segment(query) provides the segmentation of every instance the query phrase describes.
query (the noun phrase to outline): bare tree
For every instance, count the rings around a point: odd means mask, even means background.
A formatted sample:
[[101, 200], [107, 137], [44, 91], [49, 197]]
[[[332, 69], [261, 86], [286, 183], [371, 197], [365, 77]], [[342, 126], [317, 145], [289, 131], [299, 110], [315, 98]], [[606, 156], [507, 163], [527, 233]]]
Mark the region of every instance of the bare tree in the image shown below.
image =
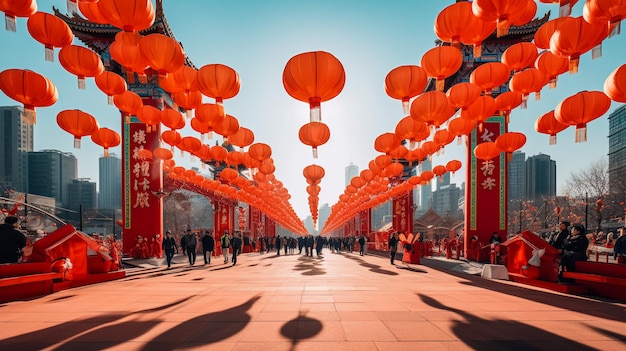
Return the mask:
[[603, 157], [592, 163], [586, 168], [582, 169], [575, 173], [571, 172], [570, 177], [566, 182], [564, 192], [569, 196], [575, 198], [584, 198], [586, 194], [590, 198], [596, 199], [605, 197], [609, 192], [608, 160], [607, 157]]

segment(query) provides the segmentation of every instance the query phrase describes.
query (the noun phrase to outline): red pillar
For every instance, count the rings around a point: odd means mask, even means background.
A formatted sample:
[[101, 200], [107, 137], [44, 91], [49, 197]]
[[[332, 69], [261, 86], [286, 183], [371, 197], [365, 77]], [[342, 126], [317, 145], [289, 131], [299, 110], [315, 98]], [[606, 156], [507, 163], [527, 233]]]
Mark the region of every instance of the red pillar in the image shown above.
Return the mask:
[[[163, 237], [163, 222], [162, 197], [158, 195], [163, 189], [162, 166], [161, 162], [150, 160], [141, 160], [138, 155], [138, 150], [143, 149], [153, 150], [159, 146], [160, 127], [153, 128], [148, 134], [145, 124], [141, 123], [136, 117], [131, 117], [127, 124], [127, 118], [122, 115], [122, 185], [123, 237], [123, 253], [128, 254], [135, 245], [139, 235], [147, 240], [159, 235], [157, 247], [161, 247], [160, 243]], [[158, 102], [152, 98], [143, 98], [144, 105], [159, 106]]]
[[[487, 245], [493, 232], [498, 232], [502, 238], [507, 236], [507, 162], [505, 152], [489, 161], [480, 160], [475, 157], [473, 151], [476, 145], [484, 142], [493, 141], [500, 135], [507, 131], [505, 117], [492, 117], [484, 123], [482, 132], [477, 128], [472, 132], [467, 150], [467, 174], [465, 204], [465, 218], [464, 251], [467, 256], [472, 250], [472, 237], [476, 235], [481, 246]], [[481, 260], [487, 260], [489, 256], [480, 257]]]

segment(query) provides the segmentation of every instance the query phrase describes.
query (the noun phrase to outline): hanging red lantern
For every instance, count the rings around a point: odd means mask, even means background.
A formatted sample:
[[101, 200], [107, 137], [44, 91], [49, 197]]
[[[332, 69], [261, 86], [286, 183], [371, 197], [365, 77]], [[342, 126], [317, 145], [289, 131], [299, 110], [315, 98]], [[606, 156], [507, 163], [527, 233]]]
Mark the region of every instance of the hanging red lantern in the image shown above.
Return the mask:
[[476, 85], [483, 91], [485, 95], [491, 95], [492, 91], [504, 84], [509, 80], [510, 74], [509, 68], [504, 64], [500, 62], [487, 62], [475, 68], [470, 75], [470, 82]]
[[479, 144], [474, 148], [473, 152], [476, 158], [486, 161], [490, 160], [497, 156], [501, 153], [500, 149], [496, 146], [495, 142], [484, 142]]
[[317, 148], [325, 143], [329, 140], [330, 136], [330, 131], [328, 127], [324, 123], [320, 122], [309, 122], [300, 128], [299, 133], [299, 137], [300, 141], [304, 144], [312, 147], [313, 153], [313, 158], [317, 158], [318, 156]]
[[536, 100], [540, 100], [540, 90], [548, 83], [548, 77], [541, 71], [535, 68], [529, 68], [523, 71], [515, 73], [509, 82], [509, 87], [510, 91], [522, 94], [522, 109], [526, 108], [527, 105], [528, 95], [534, 91]]
[[234, 134], [240, 129], [240, 125], [237, 119], [232, 116], [227, 114], [222, 122], [214, 127], [214, 131], [218, 134], [222, 135], [225, 143], [227, 142], [229, 137]]
[[507, 160], [511, 161], [512, 153], [521, 148], [526, 142], [527, 138], [523, 133], [515, 132], [506, 132], [498, 136], [495, 141], [496, 147], [501, 151], [506, 153]]
[[577, 0], [539, 0], [540, 2], [548, 4], [559, 4], [559, 17], [565, 17], [570, 15], [571, 13], [571, 8], [579, 1]]
[[191, 110], [196, 108], [202, 104], [202, 94], [198, 91], [188, 91], [184, 90], [171, 94], [175, 103], [182, 109], [184, 109], [188, 118], [192, 117], [191, 116]]
[[447, 171], [449, 171], [452, 175], [456, 174], [454, 173], [459, 170], [462, 166], [462, 165], [461, 161], [457, 160], [452, 160], [447, 162], [445, 167]]
[[209, 97], [214, 98], [217, 105], [221, 106], [223, 112], [223, 100], [232, 98], [238, 94], [240, 89], [240, 78], [237, 72], [233, 69], [227, 66], [220, 64], [209, 64], [200, 68], [197, 73], [197, 86], [201, 93]]
[[463, 117], [475, 122], [478, 124], [478, 128], [482, 133], [482, 124], [488, 119], [493, 116], [496, 110], [495, 99], [490, 96], [481, 96], [473, 103], [467, 108], [467, 113]]
[[592, 58], [596, 58], [601, 56], [601, 44], [608, 34], [608, 29], [605, 25], [596, 23], [591, 24], [586, 22], [581, 16], [576, 18], [565, 18], [555, 31], [550, 40], [550, 51], [557, 56], [567, 57], [570, 63], [569, 70], [570, 74], [578, 73], [579, 57], [588, 51], [594, 49], [592, 53]]
[[173, 151], [175, 146], [179, 145], [182, 139], [181, 134], [174, 130], [169, 130], [161, 133], [161, 138], [166, 144], [170, 145], [170, 150]]
[[263, 161], [266, 159], [270, 158], [272, 154], [272, 150], [270, 146], [266, 144], [262, 143], [256, 143], [249, 146], [248, 152], [251, 158], [257, 161]]
[[94, 77], [103, 72], [104, 68], [103, 64], [99, 56], [90, 49], [74, 45], [69, 45], [62, 48], [59, 52], [59, 62], [67, 71], [77, 76], [78, 78], [78, 89], [85, 89], [85, 77]]
[[180, 112], [173, 109], [167, 108], [161, 111], [161, 123], [165, 126], [173, 130], [182, 129], [185, 125], [185, 120]]
[[501, 62], [505, 64], [510, 70], [516, 72], [532, 66], [537, 58], [538, 54], [537, 48], [532, 42], [520, 42], [510, 46], [502, 53]]
[[208, 135], [210, 140], [212, 137], [212, 131], [219, 125], [224, 121], [225, 117], [224, 109], [223, 105], [219, 104], [210, 104], [206, 103], [199, 106], [195, 108], [195, 118], [196, 118], [203, 123], [206, 124], [209, 129]]
[[53, 105], [57, 101], [58, 93], [56, 86], [47, 78], [39, 74], [29, 70], [13, 69], [8, 69], [0, 72], [0, 90], [10, 98], [23, 104], [24, 108], [23, 117], [26, 124], [36, 124], [36, 116], [35, 107], [44, 107]]
[[99, 74], [95, 76], [95, 82], [99, 89], [107, 95], [107, 101], [109, 105], [113, 104], [113, 96], [123, 93], [127, 90], [127, 85], [123, 78], [117, 74], [113, 72], [108, 71], [104, 71]]
[[442, 124], [450, 118], [455, 111], [456, 110], [450, 108], [446, 94], [440, 91], [430, 91], [420, 95], [416, 98], [415, 98], [411, 104], [411, 117], [419, 121], [423, 121], [429, 126], [436, 127]]
[[54, 47], [64, 47], [70, 45], [73, 40], [73, 34], [67, 23], [55, 16], [44, 12], [37, 12], [30, 16], [27, 21], [27, 28], [31, 36], [37, 41], [45, 46], [45, 60], [52, 62], [54, 61]]
[[139, 95], [131, 91], [127, 91], [124, 92], [113, 97], [113, 101], [115, 105], [119, 110], [123, 112], [126, 117], [126, 123], [130, 123], [130, 116], [138, 114], [141, 110], [143, 103]]
[[5, 29], [8, 31], [16, 32], [16, 17], [27, 17], [31, 16], [37, 12], [37, 4], [35, 0], [2, 0], [0, 3], [0, 11], [5, 13]]
[[482, 45], [483, 41], [492, 35], [496, 29], [496, 22], [487, 22], [480, 19], [470, 28], [468, 28], [461, 33], [460, 41], [464, 44], [473, 46], [473, 55], [475, 59], [480, 58], [482, 54]]
[[310, 122], [317, 122], [321, 121], [321, 113], [320, 104], [337, 96], [342, 90], [345, 84], [345, 72], [342, 64], [336, 57], [329, 53], [321, 51], [316, 51], [299, 54], [291, 58], [287, 63], [283, 72], [283, 85], [288, 94], [295, 99], [301, 101], [309, 103], [310, 109]]
[[393, 133], [386, 132], [380, 135], [375, 139], [374, 144], [374, 149], [379, 152], [387, 154], [392, 150], [396, 148], [401, 145], [401, 141], [399, 137]]
[[555, 110], [555, 117], [560, 123], [576, 126], [576, 131], [575, 142], [585, 142], [587, 139], [586, 128], [586, 124], [600, 117], [610, 109], [611, 100], [607, 95], [599, 91], [582, 91], [561, 101], [557, 106]]
[[[99, 24], [107, 25], [108, 23], [104, 16], [100, 12], [98, 1], [78, 1], [77, 5], [78, 9], [83, 16], [85, 18], [92, 22]], [[68, 10], [69, 13], [76, 13], [76, 11]]]
[[590, 0], [585, 3], [583, 10], [583, 18], [590, 23], [597, 23], [606, 25], [609, 31], [611, 36], [615, 34], [619, 34], [621, 21], [626, 17], [626, 3], [621, 0]]
[[179, 43], [174, 39], [162, 34], [154, 33], [145, 36], [140, 39], [138, 45], [138, 50], [148, 63], [152, 69], [158, 72], [159, 75], [167, 75], [168, 73], [172, 73], [182, 68], [185, 62], [185, 55]]
[[241, 151], [245, 147], [251, 145], [254, 141], [254, 133], [249, 128], [240, 127], [237, 132], [229, 136], [229, 141], [232, 145], [240, 147]]
[[307, 166], [303, 169], [303, 175], [307, 181], [308, 181], [313, 185], [319, 184], [321, 180], [325, 175], [325, 171], [324, 168], [318, 165], [314, 164]]
[[126, 78], [128, 82], [133, 83], [134, 81], [134, 73], [138, 74], [141, 81], [145, 81], [147, 78], [144, 71], [149, 67], [149, 61], [139, 52], [139, 41], [143, 38], [139, 33], [121, 32], [116, 34], [115, 39], [109, 47], [109, 51], [111, 58], [120, 64], [126, 72]]
[[415, 147], [415, 143], [419, 142], [426, 139], [430, 134], [430, 130], [425, 122], [420, 121], [415, 119], [410, 116], [406, 116], [397, 123], [395, 130], [395, 134], [399, 139], [404, 140], [404, 139], [409, 140], [411, 150]]
[[550, 48], [550, 40], [552, 36], [560, 24], [567, 20], [570, 17], [559, 17], [548, 21], [541, 25], [535, 33], [534, 38], [534, 43], [537, 48], [549, 50]]
[[551, 89], [556, 87], [558, 75], [562, 74], [568, 71], [569, 66], [568, 59], [564, 57], [557, 56], [553, 54], [549, 51], [545, 51], [541, 53], [535, 62], [534, 67], [546, 75], [548, 79], [548, 87]]
[[127, 32], [135, 32], [147, 29], [151, 27], [155, 20], [155, 10], [150, 0], [97, 0], [99, 10], [103, 18], [110, 24]]
[[434, 24], [434, 31], [436, 35], [441, 41], [451, 43], [452, 46], [460, 47], [459, 41], [472, 46], [476, 41], [468, 42], [462, 40], [468, 36], [467, 31], [471, 32], [475, 35], [477, 31], [482, 31], [482, 20], [475, 16], [472, 11], [471, 3], [463, 1], [455, 3], [446, 7], [438, 14]]
[[508, 34], [509, 27], [512, 25], [520, 25], [524, 24], [534, 17], [537, 9], [536, 3], [532, 0], [473, 0], [472, 5], [473, 13], [479, 18], [485, 21], [492, 22], [496, 22], [497, 32], [497, 38]]
[[396, 67], [387, 74], [384, 87], [387, 95], [394, 99], [401, 100], [404, 114], [409, 115], [409, 103], [410, 99], [422, 93], [427, 83], [428, 78], [425, 71], [421, 67], [414, 65], [406, 65], [404, 66]]
[[444, 165], [438, 165], [433, 167], [432, 172], [433, 172], [435, 176], [439, 177], [439, 178], [440, 183], [443, 179], [443, 176], [447, 171]]
[[467, 82], [460, 82], [450, 87], [446, 93], [449, 103], [453, 106], [461, 109], [461, 114], [463, 114], [463, 111], [478, 98], [481, 94], [481, 88], [474, 84]]
[[605, 81], [604, 86], [604, 91], [606, 95], [610, 97], [613, 101], [620, 102], [626, 102], [626, 63], [616, 69], [609, 75]]
[[173, 158], [173, 154], [169, 149], [158, 147], [160, 148], [156, 148], [153, 152], [153, 156], [161, 160], [169, 160]]
[[556, 134], [568, 128], [569, 126], [568, 124], [564, 124], [558, 121], [555, 117], [554, 110], [552, 110], [538, 118], [535, 122], [535, 130], [540, 133], [547, 134], [549, 135], [549, 145], [555, 145], [557, 140], [556, 138]]
[[161, 111], [153, 106], [148, 105], [144, 105], [141, 109], [137, 114], [137, 118], [143, 123], [146, 124], [146, 132], [151, 133], [153, 128], [156, 130], [156, 128], [161, 122]]
[[119, 145], [121, 140], [119, 134], [111, 129], [105, 128], [100, 128], [92, 134], [91, 133], [91, 138], [94, 143], [104, 148], [104, 157], [109, 157], [109, 148], [115, 147]]
[[457, 48], [450, 46], [438, 46], [426, 52], [422, 57], [421, 62], [421, 66], [426, 72], [428, 76], [436, 79], [436, 91], [444, 91], [445, 79], [458, 71], [462, 64], [463, 58], [461, 51]]
[[523, 100], [522, 94], [511, 91], [506, 92], [502, 93], [495, 98], [495, 109], [499, 112], [501, 116], [505, 116], [505, 120], [508, 125], [510, 118], [510, 114], [513, 109], [521, 105]]
[[99, 128], [97, 121], [92, 115], [79, 110], [63, 110], [57, 114], [57, 123], [60, 128], [74, 136], [74, 148], [79, 149], [81, 144], [81, 137], [89, 136], [98, 130]]
[[448, 131], [457, 136], [459, 146], [462, 142], [462, 135], [469, 135], [475, 127], [477, 123], [466, 118], [459, 117], [454, 119], [450, 120], [448, 124]]

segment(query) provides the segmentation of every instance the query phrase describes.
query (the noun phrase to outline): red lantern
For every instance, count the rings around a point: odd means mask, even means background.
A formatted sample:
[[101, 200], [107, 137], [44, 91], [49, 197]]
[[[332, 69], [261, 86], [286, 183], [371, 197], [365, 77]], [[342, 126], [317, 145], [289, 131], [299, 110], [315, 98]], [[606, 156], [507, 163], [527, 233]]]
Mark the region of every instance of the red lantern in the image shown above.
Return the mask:
[[445, 167], [447, 171], [451, 172], [453, 176], [458, 169], [460, 169], [462, 165], [461, 161], [457, 160], [450, 160], [452, 161], [448, 161]]
[[374, 144], [374, 149], [379, 152], [387, 154], [394, 149], [401, 145], [401, 141], [399, 137], [393, 133], [384, 133], [380, 135], [375, 139]]
[[[482, 20], [475, 16], [472, 11], [471, 2], [457, 2], [443, 9], [438, 15], [435, 21], [434, 28], [434, 32], [440, 40], [451, 43], [454, 46], [459, 47], [459, 41], [469, 45], [474, 45], [476, 41], [467, 42], [465, 39], [469, 36], [478, 34], [482, 29]], [[490, 31], [493, 32], [496, 26]], [[473, 33], [468, 35], [468, 31]]]
[[571, 8], [579, 1], [577, 0], [539, 0], [540, 2], [550, 4], [559, 4], [559, 16], [562, 17], [569, 16], [571, 13]]
[[495, 99], [495, 107], [502, 117], [504, 114], [507, 125], [509, 123], [510, 113], [513, 109], [522, 104], [522, 94], [511, 91], [507, 91], [499, 95]]
[[240, 127], [238, 131], [232, 135], [229, 136], [229, 142], [233, 145], [240, 147], [241, 151], [245, 147], [252, 144], [254, 141], [254, 134], [249, 128]]
[[175, 72], [183, 67], [185, 62], [185, 55], [179, 43], [174, 39], [162, 34], [154, 33], [145, 36], [139, 40], [138, 47], [139, 51], [148, 63], [152, 69], [156, 70], [161, 75], [166, 75]]
[[197, 81], [198, 89], [205, 95], [215, 99], [216, 104], [220, 105], [223, 113], [223, 99], [229, 99], [237, 95], [240, 89], [240, 78], [237, 72], [233, 69], [227, 66], [219, 64], [209, 64], [200, 68], [197, 73]]
[[521, 108], [526, 108], [526, 102], [530, 93], [535, 91], [536, 100], [540, 100], [540, 92], [543, 87], [548, 81], [548, 77], [541, 71], [535, 68], [529, 68], [523, 71], [515, 73], [509, 82], [509, 89], [513, 92], [522, 94], [522, 98], [523, 100]]
[[495, 103], [495, 99], [490, 96], [481, 96], [473, 103], [468, 107], [466, 115], [463, 117], [475, 122], [478, 124], [479, 131], [483, 132], [482, 131], [482, 123], [494, 115], [496, 108]]
[[222, 122], [214, 127], [214, 131], [219, 134], [223, 136], [225, 142], [228, 141], [229, 136], [233, 135], [240, 129], [240, 125], [237, 119], [232, 116], [227, 114]]
[[504, 64], [500, 62], [489, 62], [481, 65], [474, 69], [470, 75], [470, 82], [477, 86], [487, 95], [491, 95], [492, 90], [498, 88], [509, 80], [510, 72], [509, 68]]
[[467, 82], [462, 82], [454, 85], [446, 92], [447, 97], [450, 104], [457, 108], [461, 108], [462, 110], [461, 114], [463, 114], [463, 110], [466, 110], [468, 106], [472, 104], [481, 94], [481, 88], [474, 84]]
[[161, 111], [153, 106], [145, 105], [141, 109], [137, 114], [137, 117], [142, 123], [146, 124], [146, 131], [151, 133], [153, 126], [156, 131], [156, 126], [161, 123]]
[[396, 126], [395, 130], [395, 134], [399, 139], [404, 140], [404, 139], [409, 140], [410, 144], [410, 148], [413, 149], [416, 142], [424, 140], [430, 135], [430, 131], [426, 123], [415, 119], [410, 116], [407, 116], [399, 121]]
[[299, 133], [299, 137], [300, 141], [304, 144], [312, 147], [313, 151], [313, 158], [318, 158], [317, 147], [323, 145], [329, 140], [330, 136], [330, 130], [324, 123], [320, 122], [309, 122], [300, 128]]
[[540, 133], [548, 134], [550, 136], [549, 141], [549, 145], [553, 145], [556, 144], [556, 134], [568, 128], [569, 126], [568, 124], [564, 124], [556, 120], [554, 113], [554, 109], [538, 118], [535, 122], [535, 130]]
[[461, 51], [457, 48], [450, 46], [438, 46], [428, 51], [422, 56], [421, 63], [422, 68], [425, 70], [428, 76], [436, 79], [436, 91], [444, 91], [445, 79], [458, 71], [462, 64], [463, 58]]
[[170, 145], [170, 150], [172, 151], [174, 150], [174, 146], [178, 146], [180, 143], [182, 139], [181, 134], [174, 130], [168, 130], [170, 131], [165, 131], [161, 133], [161, 138], [166, 144]]
[[150, 0], [98, 0], [98, 8], [103, 18], [110, 24], [127, 32], [134, 32], [144, 30], [151, 27], [155, 20], [155, 10]]
[[208, 125], [205, 124], [200, 121], [196, 118], [192, 118], [190, 122], [190, 125], [193, 130], [201, 134], [201, 140], [204, 141], [204, 138], [205, 134], [209, 133], [209, 129]]
[[0, 3], [0, 11], [5, 12], [5, 30], [15, 32], [16, 30], [16, 17], [29, 17], [37, 12], [37, 4], [35, 0], [2, 0]]
[[557, 106], [555, 110], [555, 117], [560, 123], [576, 126], [576, 131], [575, 142], [584, 142], [587, 140], [586, 129], [586, 124], [593, 120], [598, 118], [608, 111], [610, 107], [611, 101], [609, 97], [602, 92], [598, 91], [582, 91], [561, 101]]
[[522, 42], [511, 45], [502, 53], [501, 62], [505, 64], [509, 69], [515, 72], [522, 70], [533, 65], [538, 56], [537, 47], [533, 43], [527, 42]]
[[161, 123], [167, 127], [173, 130], [180, 129], [184, 128], [185, 124], [185, 121], [182, 115], [179, 111], [172, 109], [167, 108], [161, 111]]
[[145, 81], [147, 78], [144, 71], [149, 67], [149, 61], [139, 52], [139, 42], [142, 37], [139, 33], [119, 32], [116, 36], [114, 42], [110, 44], [109, 51], [112, 59], [119, 63], [123, 67], [126, 72], [126, 77], [130, 84], [134, 82], [134, 72], [138, 73], [140, 81]]
[[401, 100], [404, 114], [407, 115], [409, 112], [409, 103], [410, 99], [422, 93], [427, 83], [427, 76], [425, 72], [421, 67], [414, 65], [407, 65], [395, 68], [386, 75], [384, 88], [387, 94], [392, 98]]
[[104, 149], [104, 157], [109, 157], [109, 148], [118, 146], [120, 143], [120, 137], [118, 133], [110, 129], [106, 128], [100, 128], [90, 136], [94, 143], [103, 147]]
[[496, 22], [489, 22], [478, 19], [480, 20], [471, 27], [473, 28], [467, 28], [461, 35], [461, 42], [467, 45], [473, 45], [473, 54], [474, 58], [480, 58], [482, 54], [482, 45], [483, 41], [493, 34], [496, 29]]
[[462, 141], [462, 135], [469, 135], [475, 127], [476, 123], [466, 118], [456, 118], [449, 121], [448, 125], [447, 130], [458, 137], [458, 144], [460, 145]]
[[56, 16], [43, 12], [37, 12], [27, 19], [27, 28], [31, 36], [36, 40], [45, 46], [45, 57], [46, 61], [54, 62], [54, 47], [64, 47], [71, 44], [73, 40], [73, 35], [71, 30], [65, 22]]
[[319, 184], [319, 183], [324, 176], [325, 176], [325, 172], [324, 168], [318, 165], [312, 164], [313, 165], [306, 166], [303, 170], [303, 175], [308, 182], [313, 185]]
[[62, 48], [59, 52], [59, 62], [67, 71], [77, 76], [78, 78], [78, 89], [85, 89], [85, 77], [95, 77], [104, 71], [104, 66], [99, 56], [94, 52], [87, 48], [74, 45], [69, 45]]
[[626, 3], [621, 0], [590, 0], [585, 3], [583, 10], [583, 16], [586, 21], [590, 23], [596, 23], [605, 24], [609, 29], [611, 35], [620, 33], [620, 23], [626, 16]]
[[310, 109], [310, 122], [316, 122], [321, 121], [321, 115], [320, 104], [337, 96], [342, 90], [345, 84], [345, 72], [341, 63], [336, 57], [329, 53], [320, 51], [299, 54], [291, 58], [287, 63], [283, 72], [283, 85], [288, 94], [297, 100], [309, 103]]
[[[94, 23], [107, 25], [108, 23], [107, 21], [101, 13], [98, 4], [99, 1], [78, 1], [78, 9], [83, 16], [85, 18]], [[68, 8], [68, 12], [72, 13], [76, 13], [76, 11], [70, 10]]]
[[439, 178], [440, 183], [443, 179], [443, 176], [447, 171], [444, 165], [438, 165], [433, 167], [432, 172], [433, 172], [435, 176], [439, 177]]
[[36, 124], [36, 116], [35, 107], [44, 107], [53, 105], [57, 101], [58, 95], [58, 91], [54, 84], [47, 78], [32, 71], [17, 69], [8, 69], [0, 72], [0, 88], [8, 97], [21, 103], [24, 105], [24, 110], [23, 117], [26, 124]]
[[497, 146], [495, 142], [484, 142], [479, 144], [474, 148], [473, 152], [476, 158], [486, 161], [490, 160], [499, 155], [501, 151]]
[[202, 104], [202, 94], [198, 91], [190, 91], [184, 90], [172, 94], [175, 103], [182, 109], [186, 110], [186, 114], [189, 119], [191, 116], [191, 111]]
[[559, 75], [568, 71], [569, 64], [567, 58], [554, 55], [549, 51], [545, 51], [536, 59], [534, 66], [546, 75], [548, 79], [548, 85], [550, 89], [556, 87], [558, 75]]
[[492, 22], [496, 22], [497, 28], [497, 38], [508, 34], [509, 27], [512, 25], [520, 25], [525, 23], [534, 17], [537, 7], [533, 0], [474, 0], [472, 4], [473, 13], [479, 18], [485, 21]]
[[195, 112], [195, 117], [200, 121], [208, 126], [209, 130], [209, 139], [213, 138], [212, 137], [212, 131], [219, 125], [224, 121], [225, 117], [224, 109], [223, 105], [219, 104], [210, 104], [206, 103], [196, 107]]
[[610, 74], [605, 81], [604, 86], [604, 91], [606, 95], [610, 97], [613, 101], [620, 102], [626, 102], [626, 64], [619, 67]]
[[81, 137], [91, 135], [99, 129], [96, 119], [91, 115], [79, 110], [63, 110], [57, 114], [57, 123], [60, 128], [74, 136], [74, 148], [80, 148]]
[[597, 23], [592, 24], [588, 23], [581, 17], [575, 18], [566, 18], [558, 27], [555, 31], [550, 40], [550, 51], [557, 56], [568, 57], [570, 65], [569, 72], [573, 74], [578, 72], [579, 58], [580, 56], [593, 48], [592, 58], [596, 58], [601, 56], [601, 44], [608, 34], [608, 29], [605, 25]]
[[122, 111], [126, 117], [126, 123], [130, 123], [130, 115], [137, 115], [141, 110], [143, 103], [139, 95], [131, 91], [127, 91], [124, 92], [113, 97], [113, 101], [116, 107]]
[[537, 48], [542, 49], [550, 49], [550, 40], [552, 36], [560, 24], [569, 19], [569, 17], [560, 17], [548, 21], [539, 27], [534, 36], [534, 43]]
[[506, 132], [498, 136], [495, 141], [496, 147], [500, 150], [506, 153], [508, 161], [510, 160], [513, 152], [521, 148], [526, 142], [526, 137], [523, 133], [515, 132]]
[[104, 71], [95, 77], [95, 82], [99, 89], [107, 95], [107, 101], [109, 105], [113, 104], [113, 96], [123, 93], [127, 90], [127, 85], [123, 78], [117, 74], [113, 72], [108, 71]]
[[156, 148], [153, 152], [153, 156], [161, 160], [168, 160], [172, 159], [173, 155], [171, 151], [168, 149], [158, 147], [160, 148]]
[[260, 162], [265, 160], [271, 157], [272, 151], [270, 146], [266, 144], [262, 143], [256, 143], [249, 146], [248, 152], [251, 158], [255, 160]]
[[446, 94], [440, 91], [430, 91], [420, 95], [416, 98], [415, 98], [411, 104], [411, 117], [419, 121], [426, 122], [428, 126], [438, 127], [450, 118], [454, 114], [455, 110], [450, 108]]

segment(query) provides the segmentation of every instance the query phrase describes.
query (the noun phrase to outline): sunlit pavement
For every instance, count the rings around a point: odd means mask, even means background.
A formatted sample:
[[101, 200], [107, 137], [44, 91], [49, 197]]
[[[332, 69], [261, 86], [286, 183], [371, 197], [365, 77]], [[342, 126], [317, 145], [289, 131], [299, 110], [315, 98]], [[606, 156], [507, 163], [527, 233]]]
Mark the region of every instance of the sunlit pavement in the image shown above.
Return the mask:
[[203, 266], [200, 256], [194, 268], [189, 266], [180, 255], [170, 271], [165, 266], [129, 270], [129, 276], [121, 280], [62, 291], [42, 298], [0, 305], [0, 350], [325, 350], [534, 350], [626, 350], [626, 305], [581, 297], [569, 296], [504, 281], [494, 281], [450, 270], [457, 262], [442, 260], [422, 260], [423, 265], [404, 269], [401, 265], [391, 266], [388, 259], [372, 255], [334, 254], [325, 249], [322, 258], [299, 255], [241, 254], [235, 267], [224, 263], [222, 257], [214, 257], [210, 266]]

